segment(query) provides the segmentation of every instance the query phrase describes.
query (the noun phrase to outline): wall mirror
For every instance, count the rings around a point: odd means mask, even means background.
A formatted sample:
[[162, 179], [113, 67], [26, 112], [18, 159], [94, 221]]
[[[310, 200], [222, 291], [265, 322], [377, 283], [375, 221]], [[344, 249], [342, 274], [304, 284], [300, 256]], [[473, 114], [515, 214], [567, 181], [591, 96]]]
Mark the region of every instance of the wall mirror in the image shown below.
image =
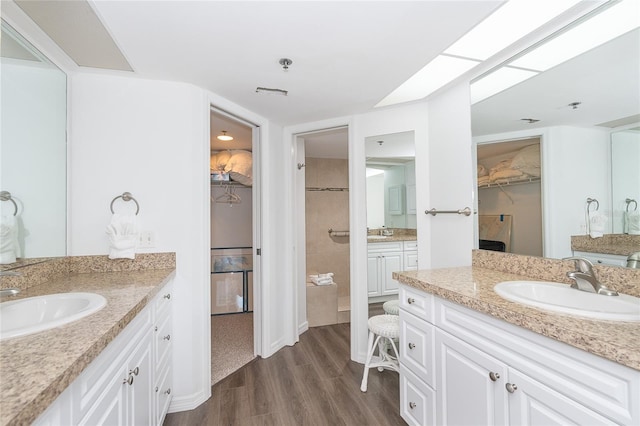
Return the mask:
[[18, 252], [17, 262], [3, 262], [0, 269], [7, 269], [38, 261], [44, 258], [66, 256], [66, 169], [67, 87], [66, 74], [62, 71], [15, 30], [3, 20], [0, 51], [2, 71], [1, 76], [1, 124], [0, 161], [1, 167], [0, 190], [6, 192], [0, 205], [4, 228], [13, 227], [17, 228]]
[[[496, 141], [505, 142], [499, 137], [508, 133], [534, 137], [545, 129], [567, 127], [579, 129], [591, 129], [600, 132], [603, 146], [609, 143], [609, 133], [613, 132], [613, 140], [617, 139], [615, 129], [635, 127], [640, 120], [640, 29], [636, 28], [504, 90], [482, 100], [471, 100], [472, 136], [484, 140], [496, 134]], [[605, 154], [591, 160], [600, 173], [604, 174], [606, 181], [610, 168], [612, 172], [612, 193], [602, 195], [606, 198], [604, 210], [613, 216], [608, 232], [620, 233], [620, 226], [611, 226], [622, 209], [621, 197], [628, 198], [630, 194], [617, 196], [618, 187], [638, 180], [638, 155], [634, 159], [634, 167], [623, 166], [614, 151], [612, 163]], [[566, 158], [559, 159], [548, 157], [555, 162], [562, 162], [565, 176], [571, 176], [577, 163], [570, 161], [572, 153], [567, 151]], [[549, 202], [547, 214], [561, 219], [569, 213]], [[566, 217], [565, 222], [577, 223], [581, 219], [579, 211], [577, 217]], [[541, 180], [546, 180], [543, 163]], [[541, 229], [544, 234], [545, 220], [544, 213]], [[618, 137], [627, 136], [627, 133], [619, 133]], [[624, 192], [634, 192], [625, 187]], [[573, 232], [569, 235], [577, 235], [581, 232]], [[538, 255], [550, 256], [547, 252]], [[609, 206], [609, 199], [615, 205]], [[636, 188], [635, 196], [640, 197]], [[632, 150], [628, 145], [624, 150]], [[635, 147], [634, 142], [627, 142]]]
[[390, 228], [416, 229], [416, 218], [415, 195], [416, 190], [415, 173], [415, 154], [414, 131], [365, 137], [365, 145], [367, 180], [366, 196], [367, 202], [367, 227], [371, 230], [375, 229]]
[[612, 212], [612, 233], [617, 234], [626, 233], [633, 234], [637, 232], [636, 228], [629, 229], [629, 215], [636, 215], [640, 210], [638, 203], [640, 199], [640, 126], [633, 126], [632, 128], [616, 131], [611, 133], [611, 144]]

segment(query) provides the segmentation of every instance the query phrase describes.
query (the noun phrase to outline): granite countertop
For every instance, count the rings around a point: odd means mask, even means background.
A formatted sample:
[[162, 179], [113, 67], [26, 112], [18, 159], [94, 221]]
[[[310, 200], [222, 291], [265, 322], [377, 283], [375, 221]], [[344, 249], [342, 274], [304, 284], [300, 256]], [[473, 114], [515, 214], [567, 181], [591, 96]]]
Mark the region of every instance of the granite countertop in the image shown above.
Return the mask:
[[623, 256], [628, 256], [636, 252], [640, 251], [640, 235], [616, 234], [607, 234], [600, 238], [591, 238], [587, 235], [571, 236], [571, 246], [572, 250], [590, 253], [607, 254]]
[[388, 242], [409, 241], [417, 241], [417, 237], [414, 235], [399, 235], [385, 236], [385, 238], [380, 238], [377, 236], [368, 235], [367, 239], [368, 243]]
[[57, 328], [30, 335], [0, 340], [0, 424], [31, 424], [59, 396], [147, 304], [174, 275], [174, 269], [152, 269], [148, 270], [73, 274], [64, 275], [37, 286], [22, 290], [18, 296], [1, 299], [5, 301], [63, 292], [90, 292], [99, 294], [107, 298], [107, 305], [99, 311], [82, 319]]
[[509, 301], [502, 298], [493, 291], [493, 287], [499, 282], [512, 280], [537, 279], [475, 266], [399, 272], [394, 272], [393, 277], [401, 283], [459, 304], [572, 346], [640, 371], [640, 327], [638, 323], [597, 320], [549, 312]]

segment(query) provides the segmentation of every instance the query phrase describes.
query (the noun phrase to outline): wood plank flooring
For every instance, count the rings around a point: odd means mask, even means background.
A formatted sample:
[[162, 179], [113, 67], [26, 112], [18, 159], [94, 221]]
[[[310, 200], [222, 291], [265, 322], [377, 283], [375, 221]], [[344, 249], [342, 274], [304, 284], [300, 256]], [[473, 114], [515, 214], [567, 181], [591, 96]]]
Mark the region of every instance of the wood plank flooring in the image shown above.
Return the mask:
[[168, 414], [164, 426], [187, 425], [273, 425], [281, 426], [300, 425], [343, 425], [347, 426], [356, 425], [407, 425], [399, 415], [399, 382], [398, 373], [386, 370], [381, 373], [374, 369], [369, 372], [368, 392], [364, 393], [359, 390], [364, 366], [350, 360], [350, 325], [346, 323], [312, 328], [300, 336], [300, 342], [291, 347], [285, 347], [267, 359], [259, 358], [251, 362], [212, 387], [212, 397], [205, 403], [192, 411]]

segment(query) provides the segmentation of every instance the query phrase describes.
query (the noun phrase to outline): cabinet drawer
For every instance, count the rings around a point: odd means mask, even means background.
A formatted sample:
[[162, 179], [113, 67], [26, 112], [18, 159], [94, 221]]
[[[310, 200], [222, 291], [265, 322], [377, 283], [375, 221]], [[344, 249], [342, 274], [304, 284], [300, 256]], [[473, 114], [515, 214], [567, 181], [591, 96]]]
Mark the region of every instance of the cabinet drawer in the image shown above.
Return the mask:
[[640, 372], [596, 356], [583, 351], [455, 304], [436, 298], [436, 326], [454, 335], [522, 372], [540, 381], [553, 390], [621, 424], [640, 424], [640, 414], [636, 403], [640, 398]]
[[403, 244], [403, 249], [406, 251], [417, 251], [418, 249], [417, 245], [417, 241], [404, 241]]
[[170, 312], [172, 304], [172, 288], [171, 284], [167, 284], [156, 296], [155, 303], [155, 312], [156, 318], [160, 317], [165, 316]]
[[164, 364], [171, 353], [173, 335], [172, 337], [172, 322], [170, 316], [164, 315], [166, 316], [157, 319], [156, 323], [157, 325], [154, 333], [155, 337], [155, 348], [156, 356], [155, 365], [158, 366]]
[[404, 285], [400, 285], [399, 300], [400, 308], [403, 309], [412, 314], [431, 323], [434, 323], [434, 319], [433, 296], [429, 294], [420, 291]]
[[403, 251], [403, 241], [398, 241], [396, 242], [384, 242], [368, 243], [368, 252], [373, 253], [385, 251]]
[[434, 326], [420, 319], [405, 311], [400, 311], [400, 337], [399, 341], [402, 346], [400, 349], [400, 360], [410, 369], [432, 387], [435, 387], [435, 365]]
[[400, 413], [402, 418], [410, 425], [428, 426], [435, 425], [436, 415], [436, 403], [435, 392], [407, 368], [402, 363], [400, 366]]
[[171, 370], [168, 365], [159, 373], [159, 382], [154, 389], [155, 394], [156, 420], [156, 425], [162, 425], [170, 404], [172, 397], [172, 381]]

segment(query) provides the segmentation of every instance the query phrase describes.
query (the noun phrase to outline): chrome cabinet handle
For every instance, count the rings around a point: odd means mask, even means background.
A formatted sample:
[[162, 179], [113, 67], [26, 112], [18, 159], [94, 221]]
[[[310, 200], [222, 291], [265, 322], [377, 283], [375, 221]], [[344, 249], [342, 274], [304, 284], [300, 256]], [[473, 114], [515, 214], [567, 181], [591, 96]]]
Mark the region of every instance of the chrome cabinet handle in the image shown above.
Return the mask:
[[414, 409], [416, 407], [416, 403], [412, 402], [409, 403], [409, 408], [412, 409]]
[[514, 393], [517, 389], [517, 388], [516, 384], [507, 383], [505, 386], [508, 392], [510, 393]]
[[408, 298], [407, 300], [408, 304], [412, 304], [415, 303], [415, 299], [413, 298]]
[[500, 378], [500, 374], [499, 373], [491, 372], [489, 374], [490, 379], [495, 382], [496, 381]]
[[410, 350], [414, 349], [415, 348], [415, 344], [413, 343], [409, 343], [408, 346]]
[[155, 388], [155, 392], [157, 393], [159, 389], [157, 385]]
[[163, 296], [164, 298], [169, 300], [170, 298], [171, 300], [171, 294], [169, 293]]
[[171, 388], [168, 388], [164, 393], [168, 395], [172, 394], [171, 393]]
[[139, 367], [135, 367], [132, 371], [131, 369], [129, 373], [130, 375], [132, 374], [136, 376], [139, 374]]
[[123, 384], [127, 384], [132, 385], [134, 381], [134, 379], [133, 375], [129, 375], [129, 377], [123, 380]]
[[168, 340], [169, 341], [171, 337], [170, 334], [168, 335], [163, 337], [164, 340]]

